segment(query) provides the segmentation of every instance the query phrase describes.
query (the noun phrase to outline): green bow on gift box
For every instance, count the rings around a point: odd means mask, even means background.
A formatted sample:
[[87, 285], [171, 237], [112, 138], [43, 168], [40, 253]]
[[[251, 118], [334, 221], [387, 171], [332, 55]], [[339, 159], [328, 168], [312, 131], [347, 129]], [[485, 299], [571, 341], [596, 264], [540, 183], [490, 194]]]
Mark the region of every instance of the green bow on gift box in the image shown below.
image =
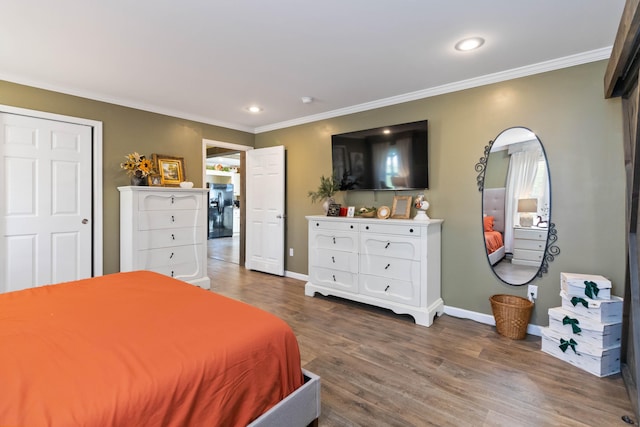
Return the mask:
[[581, 332], [581, 328], [578, 326], [579, 322], [579, 320], [574, 318], [570, 318], [569, 316], [565, 316], [562, 321], [563, 325], [565, 325], [570, 324], [572, 328], [574, 334], [578, 334]]
[[579, 303], [580, 303], [586, 308], [588, 308], [588, 304], [586, 300], [582, 298], [578, 297], [572, 297], [571, 299], [571, 303], [572, 303], [574, 307]]
[[585, 286], [585, 295], [590, 298], [593, 299], [597, 298], [598, 292], [599, 294], [599, 289], [596, 283], [591, 281], [586, 281], [584, 282]]
[[567, 341], [561, 338], [559, 347], [564, 353], [568, 349], [566, 348], [571, 347], [573, 351], [577, 354], [575, 346], [576, 347], [578, 344], [575, 340], [571, 339]]

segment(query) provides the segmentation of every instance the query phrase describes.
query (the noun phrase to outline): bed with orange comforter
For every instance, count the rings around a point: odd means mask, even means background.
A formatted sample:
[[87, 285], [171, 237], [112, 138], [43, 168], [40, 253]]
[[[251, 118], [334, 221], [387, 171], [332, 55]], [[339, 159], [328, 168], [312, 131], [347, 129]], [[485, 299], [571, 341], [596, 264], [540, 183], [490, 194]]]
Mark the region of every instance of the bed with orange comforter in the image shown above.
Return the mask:
[[302, 385], [303, 381], [298, 344], [292, 331], [284, 321], [262, 310], [177, 280], [150, 272], [130, 272], [7, 293], [0, 296], [0, 425], [21, 426], [72, 425], [95, 426], [188, 426], [245, 426]]
[[493, 230], [484, 232], [485, 240], [485, 245], [487, 250], [487, 254], [491, 254], [495, 252], [503, 246], [504, 246], [503, 242], [502, 233]]

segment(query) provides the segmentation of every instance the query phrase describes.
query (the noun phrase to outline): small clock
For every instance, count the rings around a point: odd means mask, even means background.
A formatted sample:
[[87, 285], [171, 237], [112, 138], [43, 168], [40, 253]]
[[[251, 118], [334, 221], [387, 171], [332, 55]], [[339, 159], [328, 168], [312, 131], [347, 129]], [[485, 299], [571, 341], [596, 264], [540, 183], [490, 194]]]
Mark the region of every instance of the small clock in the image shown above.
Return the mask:
[[387, 206], [382, 206], [378, 208], [377, 213], [377, 217], [380, 219], [387, 219], [390, 215], [390, 208]]

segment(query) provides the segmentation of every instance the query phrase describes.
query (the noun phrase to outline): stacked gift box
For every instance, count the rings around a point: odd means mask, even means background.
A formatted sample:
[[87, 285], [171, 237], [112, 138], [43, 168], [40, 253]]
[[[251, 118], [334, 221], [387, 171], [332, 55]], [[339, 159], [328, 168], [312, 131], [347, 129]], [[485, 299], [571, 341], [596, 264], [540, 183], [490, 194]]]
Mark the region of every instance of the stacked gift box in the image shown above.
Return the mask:
[[601, 377], [620, 372], [620, 352], [622, 321], [622, 298], [611, 295], [611, 282], [602, 276], [570, 273], [561, 273], [561, 290], [562, 306], [549, 309], [549, 327], [542, 328], [542, 351], [554, 356], [588, 372]]

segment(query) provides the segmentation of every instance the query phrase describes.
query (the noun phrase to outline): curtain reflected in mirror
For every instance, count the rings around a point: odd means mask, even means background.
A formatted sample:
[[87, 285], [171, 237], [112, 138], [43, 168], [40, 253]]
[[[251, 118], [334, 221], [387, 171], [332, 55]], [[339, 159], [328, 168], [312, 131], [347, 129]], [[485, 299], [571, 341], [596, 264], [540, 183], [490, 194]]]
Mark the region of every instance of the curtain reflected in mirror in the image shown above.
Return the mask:
[[514, 127], [504, 131], [485, 148], [485, 155], [476, 166], [476, 170], [480, 172], [478, 179], [479, 188], [482, 192], [482, 220], [486, 254], [493, 271], [500, 280], [511, 285], [524, 285], [546, 272], [549, 263], [560, 250], [555, 246], [556, 232], [550, 218], [551, 210], [550, 178], [545, 150], [541, 142], [533, 132], [523, 127]]

